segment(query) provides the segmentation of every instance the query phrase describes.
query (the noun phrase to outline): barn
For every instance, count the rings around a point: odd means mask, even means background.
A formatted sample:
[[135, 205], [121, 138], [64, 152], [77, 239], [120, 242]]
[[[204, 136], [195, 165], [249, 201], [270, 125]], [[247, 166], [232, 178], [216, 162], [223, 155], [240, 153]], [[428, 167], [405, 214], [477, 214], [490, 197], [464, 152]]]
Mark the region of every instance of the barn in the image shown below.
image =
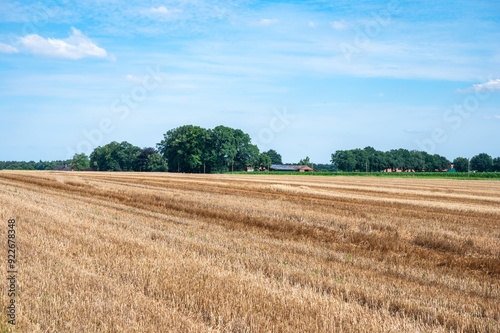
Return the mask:
[[311, 167], [307, 165], [271, 165], [270, 170], [271, 171], [290, 172], [315, 172], [316, 170]]
[[75, 171], [71, 168], [66, 164], [67, 165], [56, 165], [54, 169], [56, 171]]

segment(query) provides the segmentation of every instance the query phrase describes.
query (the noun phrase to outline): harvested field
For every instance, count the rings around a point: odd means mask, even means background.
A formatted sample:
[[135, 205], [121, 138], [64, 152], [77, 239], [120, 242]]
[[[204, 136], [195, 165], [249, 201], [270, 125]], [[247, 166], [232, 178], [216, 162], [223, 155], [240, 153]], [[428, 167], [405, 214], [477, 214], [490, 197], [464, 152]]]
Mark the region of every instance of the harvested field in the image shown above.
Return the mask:
[[[15, 217], [17, 225], [18, 259], [17, 332], [414, 332], [500, 332], [500, 181], [334, 177], [157, 174], [0, 171], [0, 213], [2, 242], [7, 243], [7, 220]], [[4, 312], [9, 301], [6, 283], [2, 283], [0, 291], [2, 306], [0, 330], [10, 329]], [[2, 260], [7, 263], [6, 247]]]

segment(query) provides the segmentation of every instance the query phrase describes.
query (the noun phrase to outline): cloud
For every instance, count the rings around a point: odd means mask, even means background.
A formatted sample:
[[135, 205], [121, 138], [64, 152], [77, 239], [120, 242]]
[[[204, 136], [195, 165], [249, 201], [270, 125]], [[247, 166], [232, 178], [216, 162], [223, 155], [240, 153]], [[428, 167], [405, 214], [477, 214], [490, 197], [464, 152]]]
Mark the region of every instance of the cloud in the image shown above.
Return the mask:
[[168, 9], [164, 6], [159, 6], [161, 7], [155, 8], [153, 7], [145, 11], [145, 13], [154, 14], [168, 15], [182, 12], [182, 10], [176, 9]]
[[309, 22], [309, 27], [313, 28], [317, 27], [317, 23], [316, 23], [312, 21]]
[[18, 49], [10, 45], [6, 44], [0, 42], [0, 53], [6, 53], [10, 54], [13, 53], [18, 53], [19, 51]]
[[261, 19], [261, 20], [253, 24], [253, 25], [258, 26], [268, 26], [273, 25], [279, 23], [279, 20], [277, 19]]
[[126, 79], [129, 81], [133, 82], [137, 84], [143, 84], [144, 80], [143, 79], [129, 74], [129, 75], [126, 76]]
[[500, 79], [493, 79], [489, 81], [484, 83], [479, 84], [475, 84], [471, 87], [464, 89], [457, 89], [457, 92], [461, 93], [480, 92], [489, 91], [491, 92], [496, 91], [500, 91]]
[[347, 28], [348, 26], [348, 25], [343, 19], [339, 21], [336, 21], [330, 22], [330, 25], [336, 30], [342, 30]]
[[50, 38], [46, 39], [36, 34], [28, 35], [19, 39], [20, 45], [25, 49], [33, 54], [53, 58], [60, 58], [76, 60], [86, 57], [98, 57], [103, 58], [108, 56], [107, 52], [92, 42], [89, 38], [85, 36], [76, 28], [72, 27], [72, 33], [67, 39], [58, 39]]
[[498, 119], [500, 120], [500, 115], [493, 115], [493, 118]]

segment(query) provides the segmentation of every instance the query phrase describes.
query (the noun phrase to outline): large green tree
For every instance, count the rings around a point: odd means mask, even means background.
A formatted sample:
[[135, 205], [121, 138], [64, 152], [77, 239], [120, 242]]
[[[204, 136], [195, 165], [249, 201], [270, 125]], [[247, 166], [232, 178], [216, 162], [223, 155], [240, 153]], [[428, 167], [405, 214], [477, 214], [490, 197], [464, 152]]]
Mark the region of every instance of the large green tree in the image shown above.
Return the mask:
[[157, 144], [158, 150], [167, 160], [171, 170], [185, 172], [226, 172], [232, 170], [245, 170], [247, 166], [255, 165], [259, 157], [259, 151], [257, 147], [251, 143], [251, 139], [249, 135], [238, 129], [234, 129], [224, 126], [218, 126], [212, 130], [208, 130], [197, 126], [190, 125], [186, 125], [167, 132], [164, 136], [164, 140]]
[[458, 157], [453, 160], [454, 168], [457, 172], [467, 172], [469, 167], [468, 164], [469, 162], [467, 158], [459, 157]]
[[337, 150], [333, 155], [332, 153], [331, 162], [332, 164], [340, 170], [345, 171], [354, 171], [354, 169], [357, 163], [355, 155], [352, 151], [348, 150]]
[[487, 172], [492, 170], [493, 168], [493, 160], [491, 156], [485, 153], [481, 153], [471, 158], [470, 163], [471, 169], [480, 172]]
[[89, 158], [86, 154], [82, 153], [80, 154], [75, 154], [73, 157], [71, 164], [73, 168], [77, 171], [82, 171], [80, 170], [86, 169], [90, 167], [90, 162]]
[[102, 147], [98, 147], [90, 154], [90, 166], [99, 171], [133, 171], [133, 168], [136, 163], [136, 158], [140, 155], [141, 149], [125, 141], [120, 143], [114, 141]]
[[[235, 133], [236, 154], [234, 167], [238, 170], [246, 170], [247, 167], [255, 165], [255, 161], [259, 158], [260, 153], [258, 147], [251, 143], [251, 139], [249, 135], [238, 129], [234, 131]], [[271, 164], [270, 163], [270, 157], [268, 162], [267, 158], [266, 160], [267, 165]]]
[[211, 159], [211, 169], [215, 172], [226, 172], [233, 169], [235, 162], [237, 153], [235, 133], [234, 129], [222, 125], [214, 128], [211, 132], [211, 138], [210, 136], [211, 146], [210, 144], [212, 158]]
[[204, 139], [206, 136], [206, 130], [198, 126], [186, 125], [168, 131], [164, 136], [164, 139], [156, 145], [159, 151], [167, 161], [169, 166], [173, 170], [183, 172], [197, 172], [203, 164], [202, 157], [202, 153], [205, 147]]

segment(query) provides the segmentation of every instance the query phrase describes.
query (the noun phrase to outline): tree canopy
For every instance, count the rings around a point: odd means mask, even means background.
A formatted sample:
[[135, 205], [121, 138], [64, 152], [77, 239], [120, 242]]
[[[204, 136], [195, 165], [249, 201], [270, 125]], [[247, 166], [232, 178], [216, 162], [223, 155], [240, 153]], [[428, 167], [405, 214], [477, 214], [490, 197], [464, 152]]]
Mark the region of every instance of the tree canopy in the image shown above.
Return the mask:
[[493, 159], [493, 171], [496, 172], [500, 172], [500, 157], [498, 157]]
[[102, 147], [97, 147], [90, 155], [90, 166], [98, 171], [134, 171], [134, 166], [136, 165], [137, 157], [140, 155], [141, 149], [125, 141], [120, 143], [114, 141]]
[[334, 166], [343, 171], [360, 171], [379, 172], [388, 169], [395, 171], [399, 169], [403, 171], [442, 171], [449, 168], [452, 163], [444, 157], [437, 154], [431, 155], [426, 152], [422, 151], [402, 149], [394, 149], [386, 152], [378, 151], [371, 147], [365, 147], [364, 149], [338, 150], [331, 156], [331, 161]]
[[492, 171], [493, 169], [493, 160], [491, 156], [485, 153], [481, 153], [471, 158], [470, 163], [471, 169], [479, 172], [483, 172]]
[[313, 164], [310, 160], [309, 156], [306, 156], [306, 158], [302, 159], [298, 162], [298, 165], [306, 165], [310, 167], [314, 166], [313, 165]]
[[82, 153], [80, 154], [75, 154], [71, 163], [71, 166], [77, 171], [81, 171], [90, 167], [90, 163], [89, 158], [86, 154]]
[[72, 160], [67, 160], [45, 161], [40, 160], [39, 162], [31, 161], [26, 162], [24, 161], [0, 161], [0, 170], [53, 170], [58, 165], [70, 165], [72, 162]]
[[454, 167], [457, 172], [468, 172], [469, 164], [468, 158], [458, 157], [453, 160]]
[[198, 126], [186, 125], [168, 131], [161, 142], [156, 145], [160, 153], [168, 162], [169, 168], [174, 171], [185, 172], [226, 172], [232, 170], [244, 170], [248, 166], [256, 166], [259, 162], [259, 150], [257, 146], [252, 144], [250, 136], [239, 129], [235, 129], [224, 126], [218, 126], [213, 129], [205, 129]]
[[265, 154], [271, 159], [271, 164], [275, 164], [279, 165], [283, 164], [282, 157], [276, 150], [272, 149], [262, 153]]

